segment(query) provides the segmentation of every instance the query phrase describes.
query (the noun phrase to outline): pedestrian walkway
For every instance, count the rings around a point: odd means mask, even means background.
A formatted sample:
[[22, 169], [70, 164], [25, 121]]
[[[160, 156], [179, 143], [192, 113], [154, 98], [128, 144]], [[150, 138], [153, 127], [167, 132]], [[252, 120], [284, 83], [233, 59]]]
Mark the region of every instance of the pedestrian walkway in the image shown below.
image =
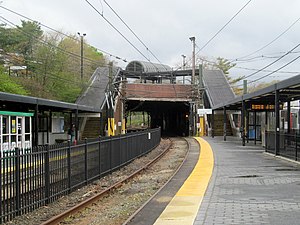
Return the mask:
[[194, 224], [196, 225], [203, 224], [287, 224], [300, 224], [300, 165], [273, 157], [264, 153], [263, 147], [250, 145], [242, 146], [239, 138], [228, 137], [225, 143], [220, 136], [215, 138], [205, 138], [212, 148], [214, 155], [214, 171]]
[[[183, 165], [180, 169], [170, 181], [147, 203], [143, 209], [128, 222], [125, 224], [130, 225], [153, 225], [157, 219], [168, 205], [172, 199], [176, 194], [180, 188], [185, 182], [186, 180], [192, 172], [194, 168], [197, 164], [199, 157], [199, 144], [195, 139], [191, 138], [186, 138], [189, 144], [190, 148], [189, 152]], [[196, 218], [197, 209], [194, 216]], [[183, 225], [185, 224], [180, 224]]]
[[192, 224], [196, 218], [197, 212], [201, 203], [208, 185], [212, 172], [214, 163], [212, 150], [208, 143], [204, 139], [196, 138], [201, 147], [201, 153], [199, 159], [192, 172], [176, 194], [162, 213], [158, 218], [154, 224], [155, 225], [173, 225]]

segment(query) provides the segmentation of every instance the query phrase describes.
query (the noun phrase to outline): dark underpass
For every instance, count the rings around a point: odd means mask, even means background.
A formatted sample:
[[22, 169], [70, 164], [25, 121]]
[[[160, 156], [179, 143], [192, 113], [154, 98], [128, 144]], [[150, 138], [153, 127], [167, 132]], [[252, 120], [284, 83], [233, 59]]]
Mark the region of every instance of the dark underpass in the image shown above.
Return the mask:
[[187, 136], [189, 133], [189, 112], [190, 108], [189, 103], [185, 102], [178, 102], [156, 101], [145, 101], [131, 100], [126, 102], [126, 112], [146, 112], [149, 116], [150, 128], [161, 127], [162, 131], [162, 135], [167, 136]]

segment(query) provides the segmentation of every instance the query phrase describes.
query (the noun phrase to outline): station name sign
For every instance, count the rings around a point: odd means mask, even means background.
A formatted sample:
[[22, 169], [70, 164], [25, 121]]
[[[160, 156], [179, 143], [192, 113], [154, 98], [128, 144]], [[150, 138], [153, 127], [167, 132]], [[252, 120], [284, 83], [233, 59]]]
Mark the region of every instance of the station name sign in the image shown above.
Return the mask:
[[198, 109], [197, 112], [197, 114], [201, 116], [202, 115], [208, 114], [212, 114], [212, 109]]
[[[273, 104], [251, 104], [251, 109], [254, 110], [275, 110], [275, 105]], [[279, 109], [282, 110], [283, 108], [283, 104], [279, 104]]]

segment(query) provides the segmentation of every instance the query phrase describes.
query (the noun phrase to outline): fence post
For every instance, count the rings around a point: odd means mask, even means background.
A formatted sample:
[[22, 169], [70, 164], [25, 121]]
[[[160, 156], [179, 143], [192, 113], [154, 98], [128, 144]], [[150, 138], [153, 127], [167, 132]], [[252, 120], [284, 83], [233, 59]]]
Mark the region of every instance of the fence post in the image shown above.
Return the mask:
[[297, 154], [297, 132], [295, 132], [295, 160], [296, 162], [298, 157]]
[[88, 181], [88, 158], [87, 143], [87, 138], [85, 138], [85, 148], [84, 150], [85, 154], [84, 152], [85, 162], [85, 182], [87, 185]]
[[46, 205], [49, 204], [50, 192], [50, 168], [48, 167], [50, 167], [49, 163], [50, 165], [49, 154], [49, 145], [47, 142], [46, 146], [45, 159], [45, 169], [44, 167], [45, 173], [45, 201]]
[[109, 144], [110, 142], [109, 154], [110, 168], [109, 170], [111, 173], [112, 169], [112, 136], [110, 136], [110, 140]]
[[19, 148], [15, 148], [15, 173], [16, 183], [15, 181], [16, 188], [15, 186], [16, 192], [16, 197], [15, 201], [16, 207], [16, 212], [17, 216], [21, 215], [20, 209], [21, 207], [20, 202], [21, 204], [20, 197], [21, 199], [20, 186], [21, 185], [20, 178], [20, 152]]
[[129, 149], [128, 144], [129, 146], [128, 134], [126, 134], [126, 164], [129, 160]]
[[121, 166], [123, 164], [122, 155], [121, 140], [121, 135], [120, 133], [118, 138], [119, 142], [119, 146], [118, 144], [119, 150], [119, 166]]
[[[0, 175], [0, 190], [2, 194], [2, 152], [0, 150], [0, 166], [1, 170]], [[2, 210], [2, 195], [1, 193], [0, 196], [0, 224], [4, 223], [3, 222], [2, 215], [3, 217]]]
[[67, 165], [68, 181], [68, 192], [70, 195], [71, 191], [71, 142], [72, 141], [68, 140], [67, 156]]
[[99, 143], [98, 147], [99, 155], [99, 178], [101, 178], [101, 165], [102, 167], [101, 162], [101, 138], [100, 140], [101, 136], [99, 136], [99, 141], [98, 139]]

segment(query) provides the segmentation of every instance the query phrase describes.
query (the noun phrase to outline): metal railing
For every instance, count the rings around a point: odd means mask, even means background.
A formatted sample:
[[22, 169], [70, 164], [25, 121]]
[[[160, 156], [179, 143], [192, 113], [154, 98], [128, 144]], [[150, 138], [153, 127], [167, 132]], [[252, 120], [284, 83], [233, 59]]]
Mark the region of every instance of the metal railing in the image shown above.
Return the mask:
[[42, 206], [46, 205], [71, 192], [87, 184], [96, 179], [98, 179], [127, 164], [136, 158], [141, 156], [149, 152], [159, 144], [161, 136], [161, 131], [159, 127], [158, 129], [140, 131], [112, 137], [102, 137], [98, 139], [80, 141], [77, 145], [65, 144], [49, 145], [39, 146], [31, 150], [26, 152], [21, 149], [16, 149], [7, 153], [2, 152], [2, 156], [0, 162], [1, 173], [0, 178], [0, 188], [1, 192], [0, 199], [0, 223], [6, 222], [19, 215], [24, 214]]
[[287, 134], [289, 133], [284, 133], [280, 132], [279, 135], [279, 144], [277, 152], [275, 152], [275, 132], [273, 131], [267, 131], [266, 134], [266, 143], [265, 147], [266, 151], [267, 152], [281, 156], [290, 159], [297, 161], [299, 161], [300, 157], [299, 155], [300, 143], [300, 135], [298, 132]]

